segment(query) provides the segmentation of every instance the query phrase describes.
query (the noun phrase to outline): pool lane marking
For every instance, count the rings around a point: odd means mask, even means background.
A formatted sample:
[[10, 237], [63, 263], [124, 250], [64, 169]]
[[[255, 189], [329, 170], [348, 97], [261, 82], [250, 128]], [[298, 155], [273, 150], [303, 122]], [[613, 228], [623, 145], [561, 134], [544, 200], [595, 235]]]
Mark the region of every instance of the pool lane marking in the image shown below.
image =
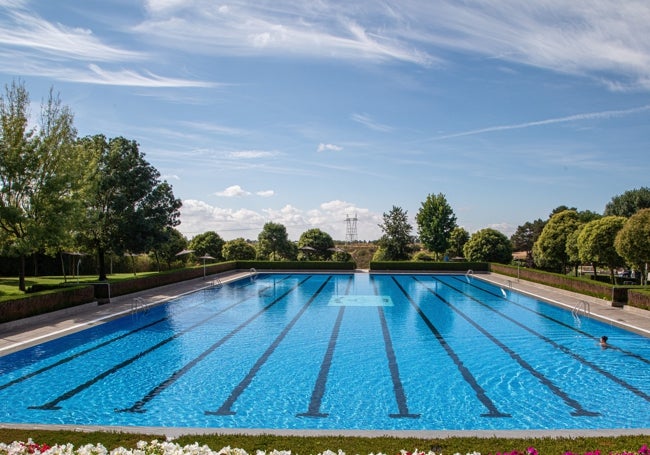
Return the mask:
[[129, 408], [116, 410], [116, 412], [134, 412], [141, 413], [146, 412], [145, 405], [174, 383], [209, 355], [269, 309], [312, 277], [308, 276], [268, 304], [259, 311], [209, 347], [198, 356], [170, 375], [167, 379], [160, 383], [152, 389], [141, 399]]
[[[555, 348], [570, 356], [582, 364], [587, 366], [636, 395], [650, 402], [650, 395], [649, 395], [592, 362], [577, 354], [573, 351], [538, 332], [524, 325], [518, 321], [495, 309], [475, 298], [469, 295], [445, 282], [435, 279], [455, 291], [464, 295], [497, 314], [550, 344]], [[506, 299], [508, 302], [515, 303]]]
[[[582, 406], [578, 401], [572, 398], [552, 381], [544, 375], [538, 371], [518, 354], [503, 343], [482, 327], [475, 321], [448, 301], [434, 290], [427, 286], [416, 277], [411, 277], [422, 286], [430, 293], [434, 295], [452, 310], [463, 318], [491, 341], [505, 352], [523, 368], [536, 378], [554, 394], [565, 402], [564, 403], [575, 410], [570, 415], [577, 416], [600, 416], [600, 413], [586, 410]], [[436, 281], [455, 289], [451, 286], [434, 278], [432, 278]], [[479, 303], [481, 302], [468, 296]], [[461, 295], [467, 295], [460, 291]]]
[[228, 306], [209, 317], [183, 330], [122, 362], [105, 371], [75, 388], [68, 391], [51, 401], [39, 406], [29, 406], [28, 409], [49, 410], [57, 410], [61, 408], [58, 404], [69, 399], [105, 378], [156, 350], [170, 342], [189, 332], [219, 316], [229, 310], [251, 298], [248, 296]]
[[392, 379], [394, 392], [399, 412], [389, 414], [389, 417], [394, 418], [419, 418], [421, 414], [410, 413], [408, 407], [403, 385], [400, 378], [399, 370], [388, 327], [383, 307], [378, 306], [377, 309], [381, 323], [382, 331], [391, 379]]
[[[338, 311], [337, 318], [333, 327], [327, 349], [320, 367], [318, 376], [313, 389], [307, 412], [297, 414], [298, 417], [318, 417], [322, 418], [330, 416], [329, 414], [320, 412], [320, 409], [326, 388], [327, 380], [339, 334], [345, 310], [345, 306], [341, 306]], [[349, 278], [344, 295], [348, 294], [354, 278]]]
[[480, 415], [483, 417], [510, 417], [512, 415], [500, 412], [494, 403], [487, 395], [484, 389], [478, 383], [472, 374], [435, 326], [424, 313], [419, 306], [393, 275], [392, 277], [393, 281], [406, 297], [429, 329], [434, 335], [436, 339], [452, 360], [465, 380], [475, 392], [477, 397], [482, 404], [487, 408], [488, 412]]
[[[52, 364], [48, 365], [19, 377], [4, 384], [0, 384], [0, 390], [2, 390], [36, 376], [56, 367], [60, 366], [73, 360], [127, 337], [132, 335], [142, 330], [146, 329], [170, 319], [169, 315], [162, 318], [108, 340], [97, 345], [64, 358]], [[125, 314], [113, 320], [116, 320], [126, 316], [129, 313], [133, 314], [133, 310], [122, 312]], [[187, 307], [186, 310], [193, 308], [200, 304], [195, 304]], [[167, 300], [167, 303], [171, 303], [178, 298]], [[181, 295], [196, 293], [198, 291], [192, 291]], [[154, 302], [146, 306], [148, 307], [156, 305]], [[211, 288], [204, 288], [199, 291], [209, 290]]]
[[[403, 386], [399, 372], [399, 368], [385, 314], [383, 307], [379, 306], [377, 308], [379, 318], [381, 323], [382, 331], [387, 359], [395, 396], [398, 407], [398, 413], [388, 414], [392, 418], [419, 418], [420, 414], [409, 413], [407, 401]], [[379, 290], [374, 276], [370, 276], [375, 295], [379, 295]]]
[[[595, 341], [599, 340], [600, 336], [595, 336], [576, 327], [554, 318], [527, 307], [517, 302], [508, 299], [508, 298], [476, 285], [475, 283], [471, 283], [470, 285], [486, 293], [505, 300], [510, 303], [539, 316], [578, 333], [588, 337]], [[626, 350], [616, 346], [609, 346], [608, 349], [619, 351], [627, 356], [634, 358], [646, 364], [650, 364], [650, 360], [634, 352]], [[546, 303], [548, 300], [542, 297], [538, 297], [531, 294], [525, 293]], [[565, 306], [559, 306], [562, 310], [569, 311]], [[463, 282], [458, 277], [453, 277], [457, 280]], [[482, 279], [478, 281], [484, 282]]]
[[331, 274], [320, 286], [312, 296], [308, 300], [290, 322], [285, 327], [254, 365], [249, 372], [235, 388], [220, 408], [215, 411], [204, 410], [205, 415], [234, 415], [237, 413], [231, 409], [233, 405], [250, 384], [258, 372], [303, 314], [332, 278]]
[[327, 380], [333, 357], [341, 325], [345, 310], [345, 306], [341, 306], [338, 311], [337, 318], [333, 328], [328, 347], [322, 362], [312, 394], [307, 412], [297, 414], [298, 417], [318, 417], [322, 418], [330, 416], [328, 413], [322, 413], [320, 410], [322, 399], [325, 393]]
[[43, 367], [12, 380], [4, 384], [0, 385], [0, 391], [31, 378], [54, 368], [69, 362], [77, 358], [127, 337], [132, 335], [142, 330], [149, 328], [166, 320], [169, 317], [164, 317], [138, 328], [132, 330], [109, 340], [107, 340], [97, 345], [69, 356], [61, 359], [54, 363]]

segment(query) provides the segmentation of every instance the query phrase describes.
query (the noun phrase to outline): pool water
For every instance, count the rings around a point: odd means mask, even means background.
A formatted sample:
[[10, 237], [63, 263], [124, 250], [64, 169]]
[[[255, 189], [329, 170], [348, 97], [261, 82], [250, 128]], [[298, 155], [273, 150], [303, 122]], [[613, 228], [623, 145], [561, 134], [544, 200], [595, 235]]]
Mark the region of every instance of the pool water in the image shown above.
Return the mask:
[[[225, 428], [397, 430], [492, 430], [650, 428], [650, 339], [499, 287], [477, 278], [462, 275], [312, 274], [263, 274], [218, 287], [206, 289], [83, 331], [0, 358], [0, 422], [8, 423]], [[605, 334], [613, 346], [603, 350], [597, 342]]]

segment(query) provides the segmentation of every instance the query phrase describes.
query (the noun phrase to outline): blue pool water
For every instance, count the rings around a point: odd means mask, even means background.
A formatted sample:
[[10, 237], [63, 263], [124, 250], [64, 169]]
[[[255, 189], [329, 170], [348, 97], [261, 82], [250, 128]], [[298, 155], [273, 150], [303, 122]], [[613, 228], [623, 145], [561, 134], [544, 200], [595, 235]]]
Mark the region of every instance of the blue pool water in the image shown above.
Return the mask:
[[[650, 428], [650, 339], [572, 313], [475, 278], [460, 275], [266, 274], [219, 287], [203, 290], [135, 314], [0, 358], [0, 422], [16, 423], [285, 429], [472, 430]], [[613, 347], [604, 350], [597, 344], [600, 335], [607, 335]]]

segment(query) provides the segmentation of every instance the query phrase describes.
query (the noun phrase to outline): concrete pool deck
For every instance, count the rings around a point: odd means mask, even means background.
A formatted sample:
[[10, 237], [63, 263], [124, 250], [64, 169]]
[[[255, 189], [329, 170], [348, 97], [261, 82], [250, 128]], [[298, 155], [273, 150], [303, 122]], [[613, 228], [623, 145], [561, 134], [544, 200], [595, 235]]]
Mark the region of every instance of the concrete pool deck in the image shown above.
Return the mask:
[[[101, 305], [94, 303], [14, 322], [0, 324], [0, 357], [19, 350], [129, 314], [136, 308], [159, 304], [179, 296], [212, 286], [219, 280], [223, 284], [251, 276], [250, 271], [226, 272], [113, 298], [110, 303]], [[255, 435], [266, 434], [312, 436], [329, 436], [333, 435], [375, 437], [383, 436], [429, 438], [465, 437], [494, 437], [517, 438], [606, 436], [631, 435], [650, 435], [650, 428], [630, 429], [566, 430], [430, 430], [407, 431], [373, 430], [291, 430], [203, 428], [133, 427], [111, 427], [67, 425], [15, 424], [0, 423], [0, 428], [127, 432], [171, 437], [194, 434], [240, 434]], [[621, 308], [612, 306], [611, 302], [493, 273], [474, 275], [497, 285], [506, 292], [512, 289], [569, 309], [579, 311], [581, 315], [587, 310], [592, 317], [650, 338], [650, 311], [626, 306]], [[610, 342], [615, 345], [615, 340], [610, 338]]]

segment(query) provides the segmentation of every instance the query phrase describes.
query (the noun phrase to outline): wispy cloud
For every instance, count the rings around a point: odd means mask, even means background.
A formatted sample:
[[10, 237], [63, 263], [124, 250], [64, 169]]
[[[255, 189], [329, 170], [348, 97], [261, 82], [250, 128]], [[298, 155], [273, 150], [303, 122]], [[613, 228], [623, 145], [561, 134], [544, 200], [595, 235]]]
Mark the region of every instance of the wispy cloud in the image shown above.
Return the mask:
[[317, 147], [317, 152], [332, 151], [342, 151], [343, 147], [332, 144], [319, 143], [318, 148]]
[[277, 155], [277, 153], [269, 151], [257, 150], [244, 150], [240, 151], [233, 151], [228, 153], [228, 157], [232, 159], [240, 159], [247, 160], [263, 158], [268, 158], [273, 157]]
[[393, 130], [392, 126], [385, 125], [374, 121], [368, 114], [354, 113], [349, 117], [354, 121], [363, 125], [373, 130], [383, 132], [389, 132]]
[[610, 110], [597, 112], [577, 114], [569, 116], [541, 120], [509, 125], [503, 125], [477, 129], [434, 137], [429, 140], [441, 140], [459, 137], [483, 134], [487, 133], [510, 130], [527, 128], [562, 123], [599, 119], [606, 119], [625, 116], [643, 112], [650, 110], [650, 104], [638, 107], [624, 110]]

